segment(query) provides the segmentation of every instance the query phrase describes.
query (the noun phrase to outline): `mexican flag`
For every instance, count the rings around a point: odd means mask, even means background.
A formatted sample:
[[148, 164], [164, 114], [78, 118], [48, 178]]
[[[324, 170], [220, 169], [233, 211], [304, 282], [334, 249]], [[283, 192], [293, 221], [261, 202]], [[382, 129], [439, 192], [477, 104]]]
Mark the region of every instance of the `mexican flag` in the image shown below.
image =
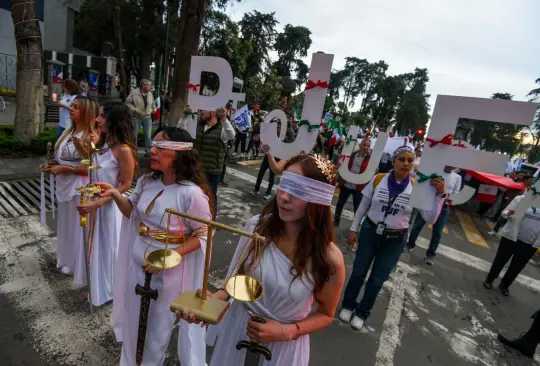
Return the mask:
[[498, 187], [485, 184], [480, 184], [478, 190], [476, 197], [476, 201], [478, 202], [493, 203], [495, 202], [497, 197]]

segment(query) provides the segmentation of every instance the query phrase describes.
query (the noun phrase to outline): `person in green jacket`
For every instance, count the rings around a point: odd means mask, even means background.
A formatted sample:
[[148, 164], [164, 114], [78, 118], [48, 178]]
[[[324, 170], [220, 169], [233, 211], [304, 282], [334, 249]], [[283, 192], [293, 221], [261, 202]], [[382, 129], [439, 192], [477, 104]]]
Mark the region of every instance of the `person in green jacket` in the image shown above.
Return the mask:
[[214, 196], [215, 213], [217, 210], [217, 189], [219, 184], [227, 148], [227, 141], [234, 139], [235, 133], [233, 126], [226, 117], [226, 110], [223, 108], [219, 108], [214, 111], [201, 111], [201, 117], [197, 127], [196, 138], [194, 142], [194, 147], [198, 150], [203, 162], [203, 167], [207, 177], [208, 183]]

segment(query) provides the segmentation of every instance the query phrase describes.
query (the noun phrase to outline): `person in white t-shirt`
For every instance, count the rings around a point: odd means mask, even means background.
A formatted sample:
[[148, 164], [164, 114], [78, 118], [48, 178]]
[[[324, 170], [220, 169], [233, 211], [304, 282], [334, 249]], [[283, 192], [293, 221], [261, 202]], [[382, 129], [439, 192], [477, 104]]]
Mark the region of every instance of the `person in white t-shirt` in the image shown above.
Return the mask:
[[517, 218], [513, 217], [516, 208], [525, 195], [521, 195], [514, 198], [500, 216], [509, 219], [499, 232], [501, 236], [501, 240], [491, 267], [483, 286], [488, 289], [491, 289], [494, 280], [498, 277], [506, 263], [510, 261], [508, 268], [499, 285], [499, 289], [503, 295], [509, 296], [509, 288], [519, 274], [525, 267], [534, 254], [540, 246], [540, 207], [529, 207], [523, 217]]
[[[432, 234], [429, 247], [426, 253], [425, 259], [425, 263], [429, 265], [433, 265], [436, 252], [441, 239], [444, 228], [448, 220], [450, 209], [449, 201], [445, 201], [440, 214], [437, 220], [433, 226]], [[455, 167], [445, 166], [442, 176], [445, 183], [445, 193], [449, 195], [460, 192], [462, 180], [461, 176], [454, 172]], [[421, 215], [418, 215], [415, 220], [410, 234], [408, 242], [405, 247], [405, 252], [412, 250], [416, 245], [416, 241], [420, 233], [426, 222]]]
[[76, 81], [72, 79], [67, 79], [63, 81], [62, 89], [63, 93], [60, 100], [56, 103], [59, 108], [59, 123], [57, 133], [57, 137], [60, 137], [64, 131], [70, 127], [72, 123], [71, 119], [72, 105], [77, 95], [81, 94], [81, 89]]
[[[409, 204], [410, 195], [412, 191], [413, 183], [409, 173], [413, 167], [415, 156], [411, 147], [403, 146], [395, 150], [392, 158], [394, 170], [387, 174], [377, 174], [370, 182], [362, 192], [363, 196], [360, 206], [356, 212], [355, 217], [348, 236], [348, 243], [351, 247], [358, 246], [352, 272], [345, 291], [339, 318], [356, 329], [361, 329], [369, 315], [384, 283], [397, 263], [407, 240], [407, 236], [410, 219], [413, 209]], [[444, 199], [444, 180], [440, 178], [431, 179], [430, 184], [434, 186], [438, 192], [433, 201], [433, 208], [429, 211], [419, 210], [426, 221], [432, 223], [436, 221], [441, 210]], [[365, 291], [360, 304], [356, 301], [372, 263], [371, 273], [366, 285]], [[365, 217], [360, 229], [360, 222]], [[356, 235], [359, 228], [360, 234]]]

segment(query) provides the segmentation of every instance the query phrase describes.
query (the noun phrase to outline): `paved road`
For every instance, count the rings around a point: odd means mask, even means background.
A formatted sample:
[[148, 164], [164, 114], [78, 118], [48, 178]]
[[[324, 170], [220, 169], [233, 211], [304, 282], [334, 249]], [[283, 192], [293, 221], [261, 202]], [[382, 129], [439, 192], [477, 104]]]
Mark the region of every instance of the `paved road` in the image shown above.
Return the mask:
[[[529, 316], [539, 307], [540, 272], [532, 262], [511, 290], [511, 296], [506, 298], [495, 290], [487, 291], [481, 285], [497, 247], [497, 238], [485, 234], [489, 229], [485, 220], [473, 216], [459, 217], [452, 211], [435, 266], [429, 267], [423, 263], [423, 247], [427, 247], [430, 229], [424, 228], [418, 243], [420, 247], [402, 257], [396, 270], [382, 291], [372, 315], [362, 331], [355, 331], [337, 320], [327, 329], [311, 336], [311, 365], [409, 366], [448, 365], [456, 366], [483, 365], [530, 365], [535, 363], [505, 349], [496, 340], [497, 332], [502, 331], [513, 336], [522, 333], [530, 324]], [[55, 229], [42, 228], [37, 215], [0, 219], [0, 345], [0, 365], [114, 365], [118, 363], [120, 347], [115, 342], [109, 322], [110, 305], [103, 306], [91, 317], [82, 298], [82, 289], [73, 286], [71, 279], [55, 272]], [[251, 216], [258, 213], [263, 203], [262, 195], [255, 197], [248, 194], [254, 184], [258, 166], [234, 165], [227, 176], [229, 187], [219, 189], [218, 221], [241, 228]], [[211, 285], [219, 285], [224, 277], [238, 237], [227, 232], [218, 231], [215, 237], [211, 271]], [[354, 254], [343, 245], [352, 214], [350, 204], [345, 210], [338, 236], [349, 273]], [[176, 337], [169, 348], [166, 365], [176, 365]], [[484, 242], [470, 233], [476, 228]], [[55, 221], [48, 215], [48, 225], [55, 228]], [[473, 226], [467, 225], [463, 220], [472, 220]], [[245, 365], [256, 364], [250, 360]]]

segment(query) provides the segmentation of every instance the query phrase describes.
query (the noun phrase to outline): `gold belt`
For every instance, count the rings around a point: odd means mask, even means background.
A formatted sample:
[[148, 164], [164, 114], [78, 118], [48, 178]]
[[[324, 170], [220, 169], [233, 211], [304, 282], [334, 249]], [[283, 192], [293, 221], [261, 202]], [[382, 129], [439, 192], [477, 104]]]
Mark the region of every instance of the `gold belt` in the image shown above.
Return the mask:
[[185, 242], [185, 238], [183, 234], [166, 233], [166, 231], [152, 230], [147, 226], [141, 222], [139, 229], [139, 235], [142, 237], [149, 237], [155, 240], [163, 243], [167, 243], [167, 238], [169, 244], [181, 244]]

